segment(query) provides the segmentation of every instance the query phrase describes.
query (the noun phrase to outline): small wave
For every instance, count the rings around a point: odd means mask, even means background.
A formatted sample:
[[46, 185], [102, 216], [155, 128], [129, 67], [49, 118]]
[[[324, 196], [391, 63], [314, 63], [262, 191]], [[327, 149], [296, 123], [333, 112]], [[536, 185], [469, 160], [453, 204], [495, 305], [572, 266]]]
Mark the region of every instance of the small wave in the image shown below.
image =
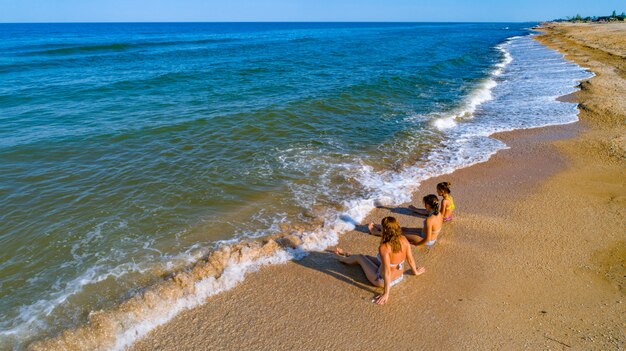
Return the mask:
[[297, 38], [289, 40], [293, 43], [304, 43], [313, 42], [317, 41], [317, 39], [312, 37], [300, 37], [302, 38]]
[[492, 72], [493, 75], [498, 76], [502, 75], [502, 74], [507, 66], [513, 62], [513, 58], [511, 54], [506, 50], [502, 44], [499, 45], [495, 47], [502, 53], [503, 57], [503, 59], [495, 65], [495, 69]]
[[456, 121], [454, 120], [458, 117], [454, 116], [450, 116], [450, 117], [443, 118], [439, 118], [434, 121], [433, 124], [437, 129], [442, 130], [452, 128], [457, 125]]
[[[32, 51], [27, 51], [21, 54], [23, 56], [31, 56], [48, 55], [52, 56], [57, 55], [67, 55], [100, 52], [117, 52], [140, 48], [151, 47], [161, 47], [181, 45], [197, 45], [217, 43], [221, 43], [237, 41], [239, 39], [233, 38], [214, 38], [210, 39], [189, 40], [169, 41], [146, 42], [124, 43], [111, 43], [95, 45], [84, 45], [58, 44], [59, 47], [51, 49]], [[49, 44], [44, 47], [51, 47], [53, 44]]]
[[[441, 117], [437, 117], [433, 122], [433, 126], [439, 130], [444, 130], [456, 127], [458, 118], [467, 118], [472, 116], [480, 105], [493, 98], [491, 91], [497, 84], [494, 78], [501, 75], [506, 67], [513, 61], [513, 58], [502, 43], [495, 47], [501, 52], [502, 58], [494, 67], [487, 78], [468, 96], [463, 107], [449, 115]], [[506, 40], [505, 44], [512, 39], [517, 37], [513, 37]]]
[[472, 54], [465, 54], [440, 61], [428, 67], [430, 71], [436, 72], [440, 72], [444, 73], [449, 72], [463, 66], [473, 59]]
[[1, 331], [0, 335], [18, 337], [26, 335], [34, 330], [42, 329], [46, 330], [47, 326], [40, 316], [50, 316], [56, 308], [64, 303], [71, 297], [77, 294], [87, 286], [101, 282], [112, 278], [117, 279], [131, 272], [145, 272], [145, 269], [131, 261], [130, 263], [125, 263], [113, 268], [97, 265], [92, 267], [76, 278], [64, 284], [65, 286], [62, 290], [52, 293], [48, 299], [38, 301], [30, 305], [22, 307], [19, 314], [16, 319], [20, 324], [10, 329]]
[[72, 47], [53, 49], [31, 52], [27, 55], [64, 55], [80, 53], [86, 53], [102, 51], [121, 51], [134, 47], [130, 44], [114, 43], [116, 44], [94, 45], [78, 46]]
[[193, 268], [175, 274], [162, 283], [158, 284], [135, 296], [111, 310], [91, 312], [88, 325], [63, 333], [57, 338], [36, 342], [28, 347], [32, 350], [122, 350], [157, 326], [165, 323], [182, 311], [203, 304], [209, 297], [232, 288], [242, 281], [247, 273], [256, 271], [264, 265], [283, 263], [289, 260], [302, 258], [308, 251], [321, 249], [336, 243], [338, 238], [336, 233], [348, 229], [342, 220], [332, 227], [305, 232], [294, 229], [290, 233], [259, 241], [250, 241], [224, 245], [196, 264]]
[[472, 117], [478, 107], [483, 103], [492, 99], [492, 95], [491, 91], [497, 84], [494, 79], [491, 77], [484, 80], [467, 98], [463, 107], [455, 112], [446, 116], [437, 118], [432, 122], [433, 126], [439, 130], [445, 130], [457, 126], [457, 120], [461, 118], [468, 118]]

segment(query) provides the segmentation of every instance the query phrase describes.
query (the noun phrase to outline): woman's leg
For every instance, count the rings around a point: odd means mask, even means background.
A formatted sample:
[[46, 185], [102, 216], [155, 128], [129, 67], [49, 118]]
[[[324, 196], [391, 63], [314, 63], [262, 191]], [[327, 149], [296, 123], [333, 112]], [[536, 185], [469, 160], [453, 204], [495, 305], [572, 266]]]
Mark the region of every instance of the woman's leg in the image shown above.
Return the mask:
[[424, 236], [422, 232], [421, 228], [402, 228], [403, 230], [403, 234], [412, 245], [416, 245], [425, 240]]
[[365, 259], [367, 259], [372, 262], [377, 266], [379, 267], [382, 263], [381, 262], [378, 258], [377, 256], [365, 255], [364, 254]]
[[344, 250], [338, 247], [334, 248], [336, 249], [326, 249], [325, 251], [336, 254], [336, 255], [341, 256], [351, 256], [351, 254]]
[[410, 244], [415, 245], [417, 245], [425, 239], [417, 235], [408, 234], [404, 234], [405, 238], [406, 237]]
[[371, 284], [377, 287], [381, 287], [384, 286], [384, 282], [377, 280], [377, 274], [380, 267], [365, 256], [360, 254], [356, 254], [346, 257], [339, 257], [339, 260], [344, 263], [352, 265], [356, 264], [360, 265], [367, 278]]

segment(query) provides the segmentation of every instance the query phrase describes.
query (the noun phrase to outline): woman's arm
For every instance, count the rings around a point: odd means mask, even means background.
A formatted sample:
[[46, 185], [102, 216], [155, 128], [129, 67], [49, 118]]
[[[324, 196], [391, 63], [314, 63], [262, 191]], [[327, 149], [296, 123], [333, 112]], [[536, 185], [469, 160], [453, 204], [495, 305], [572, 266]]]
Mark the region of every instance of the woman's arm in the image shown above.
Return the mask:
[[376, 304], [382, 305], [386, 303], [389, 297], [391, 285], [391, 277], [390, 256], [388, 250], [385, 250], [382, 246], [379, 248], [379, 252], [382, 262], [384, 286], [384, 292], [376, 298]]
[[415, 261], [412, 253], [411, 246], [407, 241], [407, 245], [405, 245], [406, 254], [406, 258], [410, 268], [411, 268], [411, 270], [414, 275], [418, 275], [418, 270], [417, 270]]

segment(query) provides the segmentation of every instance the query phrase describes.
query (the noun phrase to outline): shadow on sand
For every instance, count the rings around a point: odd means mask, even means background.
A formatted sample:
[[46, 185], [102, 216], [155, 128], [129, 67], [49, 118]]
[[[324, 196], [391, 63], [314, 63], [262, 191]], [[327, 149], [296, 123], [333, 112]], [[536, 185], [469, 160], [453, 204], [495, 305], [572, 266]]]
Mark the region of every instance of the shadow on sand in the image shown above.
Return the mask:
[[385, 209], [395, 214], [398, 214], [410, 216], [424, 218], [426, 218], [426, 216], [415, 212], [406, 207], [393, 207], [379, 206], [376, 208]]
[[[422, 233], [422, 228], [420, 227], [401, 227], [403, 234], [421, 235], [420, 234]], [[368, 226], [366, 225], [356, 225], [354, 230], [360, 232], [370, 235], [372, 235], [369, 231]], [[380, 225], [376, 225], [376, 227], [380, 232]], [[416, 214], [414, 215], [418, 216], [420, 215]]]
[[[301, 260], [293, 261], [294, 263], [326, 274], [336, 279], [377, 295], [380, 293], [379, 289], [371, 285], [359, 265], [347, 265], [339, 262], [335, 254], [326, 252], [311, 252], [310, 254]], [[367, 227], [364, 228], [367, 232]]]

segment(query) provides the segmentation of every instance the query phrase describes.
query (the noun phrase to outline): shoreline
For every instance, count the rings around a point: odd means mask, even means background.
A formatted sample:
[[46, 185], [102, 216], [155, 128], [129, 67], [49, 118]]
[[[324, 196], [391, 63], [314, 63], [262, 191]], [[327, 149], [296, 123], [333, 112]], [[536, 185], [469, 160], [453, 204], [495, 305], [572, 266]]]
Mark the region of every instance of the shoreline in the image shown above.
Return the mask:
[[[377, 289], [368, 286], [358, 267], [342, 266], [329, 254], [314, 252], [300, 261], [291, 261], [283, 265], [264, 266], [233, 289], [211, 297], [204, 305], [183, 312], [135, 343], [130, 349], [195, 349], [218, 344], [220, 348], [233, 349], [248, 347], [267, 349], [289, 349], [304, 346], [297, 341], [304, 337], [308, 348], [383, 348], [389, 335], [382, 330], [368, 329], [372, 323], [380, 322], [384, 325], [428, 324], [434, 320], [446, 331], [440, 332], [418, 332], [411, 335], [399, 331], [407, 341], [400, 344], [400, 348], [419, 343], [426, 349], [448, 347], [486, 348], [511, 346], [507, 343], [497, 344], [497, 338], [487, 337], [491, 344], [481, 344], [485, 339], [472, 334], [476, 320], [469, 317], [472, 312], [480, 313], [482, 308], [497, 314], [498, 324], [489, 319], [480, 320], [491, 334], [502, 323], [511, 322], [510, 328], [516, 328], [515, 322], [495, 308], [510, 305], [506, 298], [500, 298], [496, 304], [484, 300], [485, 286], [493, 283], [492, 273], [502, 280], [502, 261], [489, 262], [500, 269], [484, 269], [492, 250], [511, 250], [508, 244], [525, 245], [522, 239], [508, 237], [504, 232], [520, 230], [514, 224], [532, 231], [532, 227], [517, 218], [508, 224], [508, 212], [514, 212], [554, 177], [573, 169], [573, 161], [563, 154], [562, 146], [554, 145], [578, 139], [591, 127], [579, 123], [519, 130], [491, 135], [509, 145], [509, 149], [500, 151], [486, 162], [458, 170], [452, 174], [427, 180], [420, 187], [420, 195], [414, 193], [414, 200], [433, 190], [437, 180], [452, 180], [454, 197], [460, 205], [454, 222], [445, 229], [440, 242], [430, 249], [419, 250], [415, 256], [419, 264], [426, 264], [428, 271], [424, 277], [410, 277], [392, 290], [392, 299], [384, 311], [370, 306], [369, 301]], [[363, 224], [341, 236], [339, 245], [355, 252], [373, 252], [378, 239], [362, 234]], [[421, 218], [410, 216], [402, 206], [392, 209], [379, 208], [370, 213], [364, 222], [377, 221], [389, 214], [399, 217], [403, 226], [421, 226]], [[532, 345], [513, 344], [521, 347], [543, 347], [563, 339], [546, 335], [543, 339], [533, 341]], [[419, 316], [406, 316], [403, 306], [414, 312]], [[459, 287], [446, 280], [451, 276], [453, 282], [463, 287], [463, 293], [459, 295]], [[349, 338], [335, 332], [347, 330]], [[357, 324], [345, 326], [345, 318]], [[494, 232], [484, 232], [487, 227], [495, 227]], [[444, 301], [437, 301], [443, 290]], [[420, 300], [424, 295], [430, 303]], [[455, 320], [459, 314], [466, 319]], [[496, 336], [504, 337], [501, 330]], [[457, 271], [462, 264], [465, 268]]]
[[[345, 267], [325, 253], [313, 253], [300, 261], [265, 267], [232, 290], [211, 298], [204, 306], [183, 313], [133, 345], [133, 350], [166, 349], [197, 349], [210, 344], [226, 350], [251, 347], [259, 349], [328, 349], [378, 349], [390, 344], [400, 349], [456, 349], [531, 348], [618, 349], [624, 346], [624, 266], [620, 262], [623, 255], [624, 199], [623, 180], [623, 158], [607, 162], [606, 148], [580, 152], [576, 146], [597, 140], [597, 124], [601, 124], [605, 117], [586, 107], [585, 97], [574, 93], [581, 106], [580, 123], [494, 134], [511, 148], [497, 152], [490, 160], [423, 183], [420, 189], [432, 189], [439, 179], [451, 180], [458, 211], [454, 222], [445, 229], [440, 240], [433, 248], [421, 250], [415, 255], [419, 264], [426, 264], [427, 273], [419, 277], [410, 277], [393, 289], [390, 303], [382, 308], [368, 303], [377, 290], [369, 287], [358, 267]], [[341, 236], [339, 245], [354, 252], [373, 252], [378, 240], [355, 230]], [[417, 226], [421, 219], [407, 215], [401, 206], [394, 210], [376, 209], [364, 222], [375, 221], [390, 213], [399, 217], [402, 225]], [[577, 184], [581, 177], [588, 181], [603, 174], [603, 189]], [[580, 86], [602, 79], [596, 70], [573, 57], [574, 61], [592, 69], [597, 76], [583, 82]], [[600, 225], [591, 220], [589, 213], [600, 217]], [[544, 216], [549, 222], [542, 224], [532, 220]], [[595, 238], [586, 234], [600, 231], [603, 235]]]
[[[504, 231], [511, 226], [496, 218], [512, 209], [514, 203], [540, 185], [540, 181], [565, 169], [568, 161], [556, 153], [544, 153], [547, 157], [525, 159], [539, 167], [537, 172], [518, 174], [529, 164], [511, 162], [545, 151], [551, 141], [580, 133], [580, 125], [573, 124], [500, 133], [496, 136], [511, 148], [500, 151], [486, 162], [456, 171], [449, 175], [429, 179], [422, 185], [430, 189], [440, 180], [451, 180], [454, 187], [463, 184], [472, 190], [454, 190], [459, 209], [458, 215], [433, 248], [414, 251], [418, 265], [426, 265], [427, 273], [419, 277], [407, 276], [405, 281], [392, 289], [391, 301], [383, 307], [369, 303], [378, 290], [370, 286], [358, 267], [341, 265], [332, 254], [314, 252], [301, 260], [277, 266], [266, 266], [233, 289], [213, 297], [205, 305], [182, 313], [134, 344], [131, 350], [150, 350], [201, 349], [203, 345], [219, 345], [220, 349], [254, 348], [271, 350], [304, 349], [380, 349], [389, 343], [389, 330], [372, 328], [375, 324], [404, 326], [394, 334], [403, 342], [395, 346], [400, 349], [414, 349], [413, 345], [420, 345], [420, 349], [460, 348], [464, 349], [504, 347], [508, 344], [481, 345], [485, 338], [472, 338], [476, 321], [466, 305], [476, 313], [492, 304], [480, 297], [485, 293], [483, 284], [489, 280], [489, 270], [485, 270], [484, 250], [511, 250], [496, 239], [505, 239]], [[341, 236], [339, 246], [354, 252], [374, 253], [378, 239], [363, 233], [362, 227]], [[383, 216], [394, 215], [406, 226], [421, 226], [422, 219], [409, 215], [404, 206], [391, 209], [375, 209], [365, 221], [379, 221]], [[476, 211], [464, 210], [487, 187], [507, 195], [494, 195], [495, 200]], [[496, 225], [500, 229], [495, 237], [474, 239], [486, 223]], [[448, 329], [441, 332], [415, 330], [405, 326], [430, 324], [435, 328]], [[492, 332], [500, 328], [482, 319], [483, 326]], [[502, 296], [494, 305], [501, 307], [508, 304]], [[522, 146], [531, 143], [541, 144], [531, 151]], [[505, 191], [512, 186], [517, 188], [514, 194]], [[512, 164], [518, 165], [502, 172], [502, 168]], [[507, 177], [509, 181], [498, 181], [497, 177]], [[503, 201], [505, 206], [497, 206], [497, 201]], [[309, 342], [301, 345], [301, 337]], [[455, 321], [453, 327], [448, 326], [450, 321]], [[502, 336], [495, 334], [492, 341]], [[462, 264], [465, 270], [456, 269]], [[473, 277], [467, 280], [468, 271]], [[347, 339], [350, 347], [344, 346]]]

